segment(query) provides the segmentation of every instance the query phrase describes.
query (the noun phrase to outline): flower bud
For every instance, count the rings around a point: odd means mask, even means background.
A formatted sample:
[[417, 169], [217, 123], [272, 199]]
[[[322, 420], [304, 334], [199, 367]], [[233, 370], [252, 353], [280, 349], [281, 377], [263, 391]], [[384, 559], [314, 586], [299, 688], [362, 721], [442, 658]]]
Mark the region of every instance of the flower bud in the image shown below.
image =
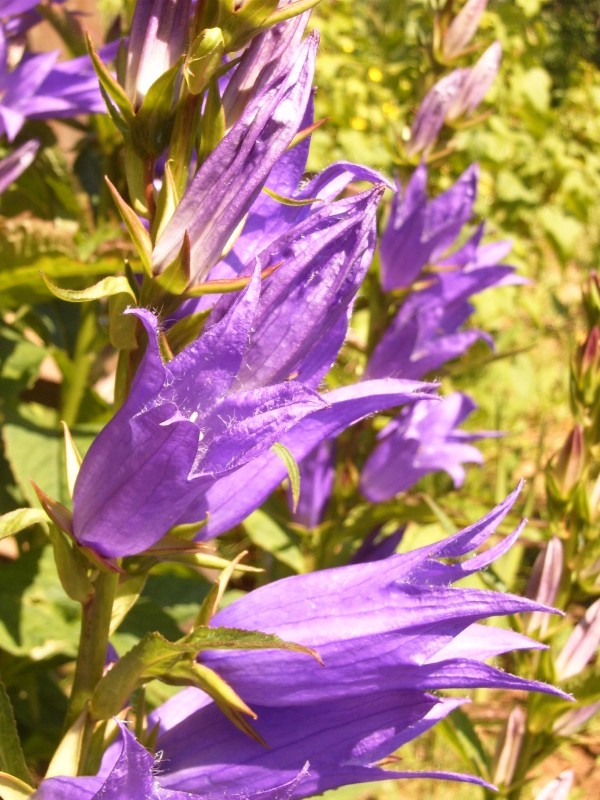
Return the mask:
[[578, 349], [575, 355], [572, 367], [572, 392], [574, 401], [581, 404], [585, 407], [591, 407], [595, 405], [596, 392], [600, 384], [600, 330], [595, 324], [584, 343]]
[[600, 320], [600, 280], [596, 271], [591, 271], [589, 275], [585, 286], [583, 290], [583, 304], [588, 320], [590, 326], [598, 324]]
[[556, 675], [559, 680], [564, 680], [580, 673], [595, 654], [600, 642], [600, 600], [596, 600], [587, 610], [583, 617], [574, 629], [562, 649], [555, 662]]
[[526, 719], [525, 712], [520, 706], [516, 706], [511, 712], [506, 722], [504, 730], [500, 740], [495, 759], [495, 767], [492, 781], [499, 786], [510, 786], [514, 774], [526, 729]]
[[409, 140], [406, 149], [409, 156], [421, 153], [427, 154], [434, 145], [450, 109], [453, 105], [467, 77], [468, 69], [457, 69], [445, 76], [433, 86], [424, 99], [418, 111], [412, 126]]
[[487, 0], [468, 0], [450, 24], [443, 39], [442, 52], [444, 59], [448, 60], [452, 60], [458, 57], [474, 36], [479, 24], [481, 17], [487, 6]]
[[129, 37], [124, 85], [125, 90], [133, 105], [137, 110], [151, 85], [177, 62], [186, 49], [186, 39], [189, 27], [191, 0], [137, 0]]
[[596, 701], [595, 703], [571, 710], [560, 716], [555, 722], [552, 728], [553, 733], [557, 734], [564, 737], [570, 737], [584, 727], [589, 720], [600, 710], [600, 701]]
[[585, 466], [585, 446], [583, 430], [581, 424], [576, 424], [571, 431], [561, 449], [551, 460], [547, 473], [547, 485], [549, 493], [556, 500], [564, 502], [570, 499], [574, 489], [582, 477]]
[[[546, 548], [540, 552], [534, 564], [525, 594], [528, 597], [542, 604], [552, 606], [555, 601], [562, 575], [563, 565], [563, 548], [560, 539], [553, 537], [547, 544]], [[540, 612], [534, 612], [528, 616], [524, 631], [531, 636], [538, 628], [541, 636], [546, 633], [548, 624], [547, 615]]]
[[479, 106], [497, 75], [501, 61], [502, 51], [500, 43], [497, 41], [491, 44], [472, 68], [466, 70], [466, 76], [459, 90], [447, 111], [446, 120], [453, 121], [462, 116], [469, 116]]
[[543, 787], [535, 796], [535, 800], [568, 800], [569, 794], [574, 782], [574, 772], [571, 768], [563, 771], [555, 778]]

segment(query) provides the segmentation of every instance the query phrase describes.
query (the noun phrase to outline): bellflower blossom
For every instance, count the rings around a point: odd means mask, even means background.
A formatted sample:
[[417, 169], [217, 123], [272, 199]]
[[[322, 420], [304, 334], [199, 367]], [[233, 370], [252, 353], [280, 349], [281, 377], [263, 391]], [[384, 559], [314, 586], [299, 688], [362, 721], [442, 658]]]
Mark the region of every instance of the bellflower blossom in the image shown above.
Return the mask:
[[[289, 797], [299, 800], [349, 783], [418, 776], [480, 781], [461, 774], [433, 772], [415, 773], [382, 769], [377, 763], [446, 716], [464, 700], [432, 694], [441, 690], [487, 687], [561, 693], [545, 684], [518, 678], [484, 662], [507, 651], [542, 646], [510, 630], [479, 624], [490, 617], [521, 612], [552, 610], [529, 599], [483, 590], [452, 588], [448, 585], [489, 565], [512, 546], [522, 527], [480, 554], [467, 557], [493, 534], [515, 501], [518, 490], [483, 519], [444, 541], [373, 563], [359, 564], [284, 579], [256, 590], [217, 613], [210, 625], [262, 630], [315, 648], [325, 666], [306, 655], [281, 651], [204, 651], [200, 662], [218, 672], [252, 708], [258, 719], [253, 725], [268, 744], [268, 750], [233, 727], [210, 698], [198, 689], [185, 689], [151, 714], [149, 724], [159, 726], [155, 749], [161, 754], [155, 764], [127, 732], [108, 752], [101, 776], [94, 778], [54, 778], [43, 783], [35, 800], [61, 798], [90, 797], [103, 786], [115, 792], [96, 796], [116, 798], [136, 774], [141, 785], [152, 786], [155, 798], [199, 797], [209, 800], [224, 798]], [[147, 796], [133, 793], [128, 799]]]
[[487, 434], [462, 431], [458, 427], [476, 407], [472, 400], [466, 395], [456, 393], [435, 401], [419, 401], [387, 425], [378, 437], [378, 444], [367, 460], [361, 474], [361, 490], [370, 501], [377, 502], [388, 499], [400, 492], [406, 491], [424, 475], [441, 470], [448, 472], [457, 488], [461, 486], [465, 478], [464, 462], [481, 464], [483, 460], [482, 453], [469, 443]]
[[[69, 61], [58, 62], [58, 52], [34, 54], [25, 53], [17, 65], [11, 68], [9, 64], [9, 43], [2, 24], [0, 24], [0, 135], [4, 135], [12, 142], [27, 119], [54, 119], [74, 116], [84, 113], [104, 113], [105, 106], [98, 87], [98, 82], [90, 60], [86, 55]], [[111, 58], [115, 51], [115, 45], [102, 49], [102, 55], [106, 58]]]
[[[423, 385], [408, 381], [376, 381], [322, 396], [314, 391], [337, 354], [345, 334], [350, 306], [373, 253], [375, 214], [381, 191], [373, 190], [342, 200], [314, 214], [257, 257], [253, 280], [239, 297], [224, 296], [214, 308], [203, 336], [165, 365], [159, 354], [156, 318], [148, 311], [133, 309], [148, 331], [148, 346], [127, 401], [94, 442], [81, 467], [74, 493], [74, 534], [80, 542], [107, 556], [133, 555], [158, 541], [172, 525], [210, 518], [200, 534], [204, 537], [218, 535], [255, 508], [285, 476], [271, 464], [269, 448], [278, 440], [288, 444], [287, 433], [312, 449], [325, 430], [335, 435], [351, 423], [376, 410], [420, 398]], [[261, 286], [258, 273], [267, 263], [286, 263]], [[260, 479], [248, 481], [247, 469], [260, 471]], [[218, 499], [220, 489], [235, 496]]]

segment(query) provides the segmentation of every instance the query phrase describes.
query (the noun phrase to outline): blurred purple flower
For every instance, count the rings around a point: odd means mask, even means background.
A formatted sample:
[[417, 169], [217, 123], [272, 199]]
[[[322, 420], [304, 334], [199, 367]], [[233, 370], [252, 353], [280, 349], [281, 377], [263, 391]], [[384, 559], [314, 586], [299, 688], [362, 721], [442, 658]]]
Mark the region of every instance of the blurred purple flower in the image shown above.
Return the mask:
[[[8, 41], [0, 23], [0, 135], [5, 135], [10, 142], [14, 139], [27, 119], [54, 119], [74, 116], [84, 113], [103, 113], [105, 108], [90, 59], [86, 56], [58, 63], [58, 52], [34, 54], [26, 53], [14, 68], [9, 68]], [[114, 56], [115, 46], [111, 45], [101, 51], [105, 59]]]
[[430, 201], [427, 192], [427, 167], [422, 163], [415, 170], [404, 191], [400, 186], [394, 196], [389, 220], [380, 242], [381, 281], [384, 291], [411, 286], [427, 263], [435, 263], [456, 240], [463, 226], [471, 219], [476, 196], [479, 171], [477, 164], [471, 165], [450, 188]]
[[466, 395], [455, 393], [438, 400], [434, 398], [416, 403], [404, 411], [380, 433], [377, 445], [367, 460], [361, 475], [361, 490], [371, 502], [381, 502], [409, 489], [424, 475], [438, 471], [445, 471], [450, 475], [456, 487], [462, 486], [465, 476], [464, 462], [482, 464], [483, 458], [479, 450], [469, 442], [494, 434], [462, 431], [458, 428], [476, 407], [472, 400]]
[[293, 515], [294, 521], [308, 528], [314, 528], [320, 523], [326, 506], [329, 500], [335, 477], [335, 445], [333, 441], [325, 440], [300, 464], [300, 485], [301, 489], [298, 505]]
[[502, 53], [501, 44], [497, 40], [489, 46], [472, 68], [468, 69], [459, 90], [454, 96], [447, 109], [446, 120], [451, 122], [462, 116], [470, 116], [481, 103], [495, 79], [500, 67]]
[[444, 36], [442, 47], [442, 51], [444, 58], [451, 60], [459, 56], [472, 39], [476, 32], [482, 15], [487, 7], [487, 0], [467, 0], [458, 13], [452, 20]]
[[6, 190], [33, 162], [39, 148], [40, 144], [37, 140], [30, 140], [22, 145], [7, 156], [0, 160], [0, 194]]

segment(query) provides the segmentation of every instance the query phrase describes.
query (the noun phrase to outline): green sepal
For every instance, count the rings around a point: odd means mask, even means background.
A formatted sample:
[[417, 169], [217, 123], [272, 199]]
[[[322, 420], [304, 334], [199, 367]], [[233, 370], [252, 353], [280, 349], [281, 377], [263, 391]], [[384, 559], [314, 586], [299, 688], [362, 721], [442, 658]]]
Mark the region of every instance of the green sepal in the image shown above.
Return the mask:
[[[0, 680], [0, 770], [19, 780], [24, 781], [26, 785], [32, 781], [21, 746], [13, 711], [10, 700], [3, 683]], [[2, 784], [0, 781], [0, 796], [4, 797]]]
[[299, 200], [282, 195], [277, 193], [265, 186], [262, 191], [272, 199], [284, 205], [294, 207], [299, 207], [311, 205], [315, 203], [324, 203], [320, 198], [311, 198], [299, 199]]
[[224, 36], [220, 28], [216, 27], [202, 30], [192, 44], [186, 58], [183, 70], [183, 75], [190, 93], [197, 95], [203, 91], [220, 68], [225, 48]]
[[56, 525], [60, 529], [73, 536], [73, 520], [71, 511], [65, 507], [62, 503], [53, 499], [39, 488], [33, 481], [32, 485], [43, 508], [47, 514]]
[[77, 448], [66, 423], [62, 422], [64, 437], [65, 469], [66, 472], [67, 486], [71, 498], [73, 497], [74, 487], [82, 461], [82, 458]]
[[45, 777], [48, 778], [59, 776], [77, 776], [81, 757], [83, 738], [86, 732], [87, 712], [87, 708], [80, 713], [66, 732], [58, 746], [47, 769]]
[[132, 124], [132, 143], [139, 148], [147, 156], [154, 158], [160, 155], [165, 150], [169, 143], [174, 117], [174, 98], [175, 88], [180, 69], [184, 59], [183, 54], [177, 62], [155, 81], [148, 90]]
[[296, 1], [274, 11], [267, 20], [267, 27], [271, 27], [274, 25], [299, 15], [317, 6], [322, 0], [296, 0]]
[[201, 604], [194, 623], [194, 629], [208, 626], [212, 618], [217, 611], [225, 591], [237, 565], [240, 563], [247, 553], [247, 551], [243, 551], [234, 558], [222, 571]]
[[225, 116], [217, 79], [215, 77], [209, 82], [204, 109], [200, 122], [199, 130], [200, 132], [200, 140], [198, 148], [198, 158], [199, 164], [202, 164], [218, 145], [222, 140], [225, 134], [226, 128]]
[[166, 336], [169, 347], [172, 353], [176, 355], [199, 337], [203, 330], [207, 319], [212, 309], [208, 309], [184, 317], [171, 326], [166, 332]]
[[54, 284], [42, 271], [41, 275], [44, 282], [53, 295], [67, 302], [77, 303], [88, 302], [109, 297], [118, 294], [126, 294], [136, 303], [136, 297], [132, 290], [128, 280], [125, 276], [107, 276], [92, 286], [82, 290], [76, 290], [64, 289]]
[[68, 597], [82, 604], [86, 603], [93, 594], [94, 588], [88, 576], [89, 560], [84, 557], [76, 545], [67, 540], [66, 534], [51, 525], [49, 533], [50, 540], [52, 544], [57, 571], [61, 584]]
[[0, 539], [14, 535], [36, 524], [48, 524], [48, 519], [47, 514], [40, 509], [32, 508], [24, 508], [14, 510], [0, 516]]
[[161, 291], [174, 296], [182, 295], [190, 284], [191, 278], [191, 246], [189, 236], [186, 230], [183, 240], [181, 248], [176, 258], [169, 264], [165, 270], [155, 277], [153, 282]]
[[[189, 289], [184, 293], [186, 298], [198, 297], [209, 294], [219, 294], [239, 291], [245, 288], [251, 280], [252, 276], [245, 276], [237, 278], [207, 281]], [[261, 271], [261, 280], [263, 280], [272, 274], [280, 267], [283, 262], [278, 263]]]
[[0, 771], [0, 797], [4, 800], [25, 800], [31, 797], [35, 789], [12, 775]]
[[124, 89], [120, 85], [112, 76], [103, 63], [94, 47], [90, 36], [86, 33], [86, 41], [91, 61], [99, 80], [101, 88], [120, 113], [123, 120], [129, 125], [133, 122], [134, 116], [134, 109]]
[[144, 270], [148, 275], [152, 275], [152, 266], [151, 262], [152, 246], [149, 234], [137, 215], [133, 210], [123, 199], [108, 177], [105, 176], [105, 180], [121, 217], [126, 225], [129, 234], [139, 256]]
[[111, 343], [116, 350], [136, 350], [138, 346], [138, 342], [136, 334], [137, 324], [137, 318], [132, 315], [124, 315], [125, 309], [131, 306], [130, 297], [123, 293], [119, 293], [109, 298], [108, 306], [109, 316], [109, 336]]
[[151, 229], [153, 241], [157, 242], [163, 232], [175, 211], [181, 199], [181, 194], [178, 189], [171, 166], [171, 162], [167, 161], [165, 165], [162, 184], [157, 197], [156, 210]]
[[[125, 174], [129, 195], [134, 212], [149, 219], [152, 215], [154, 199], [152, 193], [151, 178], [153, 170], [153, 161], [140, 154], [130, 141], [126, 139], [124, 150], [124, 162]], [[146, 193], [149, 189], [150, 196]]]
[[300, 475], [298, 463], [289, 449], [284, 445], [277, 441], [271, 448], [278, 456], [284, 464], [288, 473], [292, 495], [292, 510], [295, 514], [298, 505], [300, 494]]
[[201, 627], [176, 642], [169, 641], [157, 632], [149, 633], [114, 665], [98, 683], [91, 699], [90, 710], [93, 717], [99, 720], [106, 719], [118, 713], [126, 703], [129, 696], [136, 688], [153, 679], [168, 679], [181, 662], [192, 663], [198, 653], [207, 649], [242, 649], [251, 650], [274, 649], [308, 654], [321, 661], [315, 651], [301, 645], [287, 642], [274, 635], [231, 628], [213, 628]]

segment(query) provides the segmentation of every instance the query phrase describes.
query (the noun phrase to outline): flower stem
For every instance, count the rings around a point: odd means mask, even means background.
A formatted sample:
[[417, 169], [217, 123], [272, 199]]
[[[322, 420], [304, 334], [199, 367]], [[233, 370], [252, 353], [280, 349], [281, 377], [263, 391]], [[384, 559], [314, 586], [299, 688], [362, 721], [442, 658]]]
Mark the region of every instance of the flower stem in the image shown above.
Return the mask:
[[[79, 650], [76, 664], [74, 680], [67, 710], [66, 726], [68, 729], [85, 709], [86, 705], [103, 674], [105, 664], [113, 605], [119, 575], [109, 572], [99, 572], [94, 583], [94, 591], [89, 601], [83, 605]], [[84, 766], [95, 722], [90, 718], [86, 721], [81, 750], [80, 769]]]

